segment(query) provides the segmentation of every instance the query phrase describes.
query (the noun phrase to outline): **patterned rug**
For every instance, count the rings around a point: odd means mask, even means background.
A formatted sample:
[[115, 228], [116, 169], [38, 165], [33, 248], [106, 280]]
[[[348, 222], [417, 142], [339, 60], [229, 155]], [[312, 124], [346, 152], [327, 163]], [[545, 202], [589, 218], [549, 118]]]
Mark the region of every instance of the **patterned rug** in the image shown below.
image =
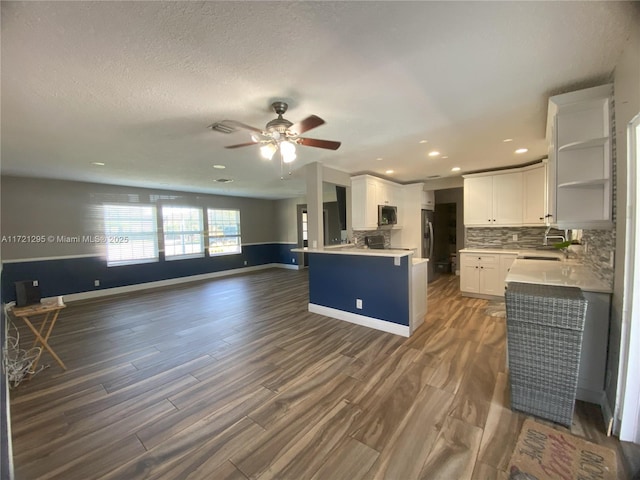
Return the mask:
[[570, 434], [562, 432], [538, 423], [531, 419], [527, 419], [524, 423], [517, 443], [509, 465], [509, 480], [571, 480], [590, 479], [617, 480], [617, 465], [615, 452], [605, 447], [597, 445]]

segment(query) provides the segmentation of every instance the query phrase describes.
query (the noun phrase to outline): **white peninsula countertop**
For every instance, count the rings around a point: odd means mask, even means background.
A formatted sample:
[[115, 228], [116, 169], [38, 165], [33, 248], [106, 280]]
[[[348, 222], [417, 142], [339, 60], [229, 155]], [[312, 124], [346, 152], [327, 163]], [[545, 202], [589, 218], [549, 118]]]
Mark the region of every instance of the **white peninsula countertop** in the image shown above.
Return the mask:
[[596, 277], [592, 270], [585, 265], [572, 261], [555, 261], [520, 259], [516, 259], [512, 265], [506, 278], [507, 283], [512, 282], [577, 287], [586, 292], [612, 293], [612, 289], [610, 285]]
[[302, 253], [314, 253], [327, 254], [350, 255], [377, 256], [386, 257], [401, 257], [413, 255], [414, 251], [410, 249], [378, 249], [358, 248], [351, 244], [346, 245], [339, 245], [314, 248], [305, 247], [292, 249], [291, 252]]

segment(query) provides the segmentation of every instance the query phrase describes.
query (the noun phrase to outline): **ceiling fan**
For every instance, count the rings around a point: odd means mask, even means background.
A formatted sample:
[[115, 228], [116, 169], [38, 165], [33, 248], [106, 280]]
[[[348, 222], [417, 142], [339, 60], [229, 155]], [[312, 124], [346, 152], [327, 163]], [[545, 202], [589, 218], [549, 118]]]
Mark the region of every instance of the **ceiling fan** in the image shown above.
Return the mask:
[[290, 163], [296, 159], [296, 145], [300, 145], [333, 150], [337, 150], [341, 146], [340, 142], [302, 137], [299, 135], [325, 123], [325, 121], [317, 116], [312, 115], [295, 124], [284, 118], [283, 114], [288, 110], [288, 104], [279, 100], [270, 105], [278, 117], [267, 123], [264, 129], [256, 128], [234, 120], [226, 120], [209, 126], [214, 130], [229, 133], [236, 128], [243, 129], [251, 132], [251, 142], [226, 146], [225, 148], [231, 149], [259, 144], [261, 155], [265, 158], [271, 160], [276, 152], [280, 151], [282, 163]]

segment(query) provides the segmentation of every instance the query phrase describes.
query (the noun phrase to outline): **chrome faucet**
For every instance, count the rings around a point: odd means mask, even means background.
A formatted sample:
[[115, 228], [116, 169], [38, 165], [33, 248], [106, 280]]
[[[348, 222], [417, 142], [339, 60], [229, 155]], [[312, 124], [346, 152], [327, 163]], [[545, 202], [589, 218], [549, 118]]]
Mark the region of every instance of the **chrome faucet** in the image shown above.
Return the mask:
[[551, 239], [557, 239], [561, 241], [561, 242], [565, 242], [566, 240], [567, 231], [565, 229], [565, 236], [561, 235], [549, 235], [549, 233], [552, 227], [548, 226], [545, 232], [543, 246], [548, 246], [548, 240]]

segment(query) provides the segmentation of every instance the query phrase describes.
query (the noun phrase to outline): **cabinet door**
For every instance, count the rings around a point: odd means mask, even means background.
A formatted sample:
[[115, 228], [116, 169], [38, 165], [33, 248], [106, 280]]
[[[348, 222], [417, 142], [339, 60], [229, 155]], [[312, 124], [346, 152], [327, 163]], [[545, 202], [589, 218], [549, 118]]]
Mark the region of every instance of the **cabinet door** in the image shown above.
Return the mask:
[[500, 273], [499, 266], [495, 264], [487, 265], [483, 265], [481, 262], [480, 266], [479, 281], [479, 292], [483, 294], [499, 296], [500, 295], [504, 295], [504, 280], [500, 278]]
[[488, 225], [493, 224], [493, 176], [485, 176], [483, 177], [464, 178], [464, 221], [465, 225]]
[[463, 253], [460, 256], [460, 288], [462, 292], [475, 293], [479, 293], [479, 273], [480, 275], [478, 256], [473, 254]]
[[516, 172], [512, 173], [495, 175], [493, 179], [493, 224], [498, 225], [517, 225], [522, 224], [523, 214], [522, 201], [522, 172]]
[[545, 224], [546, 207], [546, 189], [545, 185], [546, 179], [546, 165], [543, 164], [535, 168], [523, 172], [523, 224], [541, 225]]
[[366, 206], [365, 212], [365, 219], [367, 228], [377, 229], [378, 223], [378, 206], [379, 184], [375, 180], [367, 179], [366, 182], [366, 198], [365, 202]]
[[376, 182], [364, 178], [352, 180], [352, 228], [355, 230], [375, 230], [377, 227], [377, 213]]

